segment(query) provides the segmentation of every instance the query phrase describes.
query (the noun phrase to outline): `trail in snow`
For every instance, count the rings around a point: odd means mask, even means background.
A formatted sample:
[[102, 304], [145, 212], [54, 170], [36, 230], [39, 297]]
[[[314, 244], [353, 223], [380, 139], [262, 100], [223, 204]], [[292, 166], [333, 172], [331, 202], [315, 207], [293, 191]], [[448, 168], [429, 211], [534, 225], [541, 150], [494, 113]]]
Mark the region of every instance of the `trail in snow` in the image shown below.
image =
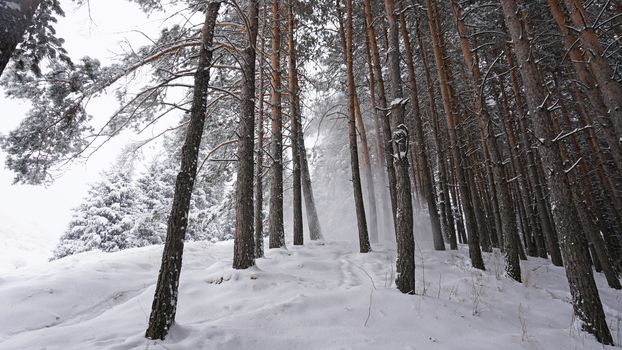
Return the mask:
[[[459, 251], [434, 252], [425, 248], [417, 250], [417, 296], [400, 294], [393, 286], [394, 246], [376, 244], [372, 253], [359, 255], [356, 243], [328, 241], [324, 243], [311, 242], [302, 247], [268, 250], [266, 258], [258, 259], [256, 267], [243, 271], [231, 270], [232, 241], [213, 244], [199, 242], [186, 244], [176, 324], [165, 342], [148, 341], [143, 336], [150, 310], [162, 246], [140, 248], [114, 253], [88, 252], [43, 265], [23, 268], [0, 276], [0, 349], [289, 349], [500, 349], [603, 349], [591, 336], [581, 331], [573, 319], [564, 270], [553, 266], [543, 259], [533, 259], [523, 265], [525, 283], [521, 285], [502, 277], [503, 259], [500, 254], [486, 254], [487, 272], [471, 269], [466, 248]], [[615, 341], [620, 342], [620, 294], [608, 288], [602, 276], [596, 276]]]

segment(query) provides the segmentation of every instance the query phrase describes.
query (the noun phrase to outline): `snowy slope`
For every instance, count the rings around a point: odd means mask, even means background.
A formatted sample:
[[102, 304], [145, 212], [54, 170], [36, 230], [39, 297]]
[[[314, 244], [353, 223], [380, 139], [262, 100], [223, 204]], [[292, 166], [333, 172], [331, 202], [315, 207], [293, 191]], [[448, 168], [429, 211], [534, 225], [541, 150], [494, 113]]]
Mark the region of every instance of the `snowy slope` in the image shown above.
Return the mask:
[[[66, 228], [71, 215], [71, 208], [76, 206], [86, 188], [83, 183], [72, 178], [62, 179], [54, 185], [46, 188], [28, 185], [11, 185], [15, 174], [4, 168], [5, 154], [0, 151], [0, 204], [0, 253], [0, 274], [23, 267], [47, 262], [60, 236]], [[3, 128], [0, 124], [0, 134]]]
[[37, 223], [18, 220], [13, 217], [7, 215], [0, 208], [0, 252], [0, 273], [35, 264], [39, 264], [47, 262], [51, 254], [52, 250], [58, 241], [58, 235], [54, 235], [48, 227], [41, 227]]
[[[177, 321], [166, 342], [147, 341], [143, 336], [153, 295], [162, 246], [148, 247], [113, 253], [88, 252], [47, 264], [15, 270], [0, 276], [0, 349], [272, 349], [565, 349], [604, 349], [591, 336], [578, 330], [578, 325], [574, 323], [564, 271], [541, 259], [533, 259], [523, 264], [525, 283], [520, 285], [501, 277], [502, 257], [497, 254], [486, 255], [487, 273], [470, 269], [466, 248], [456, 252], [435, 252], [424, 248], [417, 252], [418, 296], [403, 295], [391, 287], [393, 247], [376, 245], [370, 254], [358, 254], [356, 243], [331, 241], [268, 251], [266, 258], [257, 260], [257, 267], [246, 271], [231, 270], [232, 241], [213, 244], [201, 242], [186, 244]], [[602, 276], [597, 276], [615, 341], [621, 343], [620, 327], [621, 295], [607, 288]]]

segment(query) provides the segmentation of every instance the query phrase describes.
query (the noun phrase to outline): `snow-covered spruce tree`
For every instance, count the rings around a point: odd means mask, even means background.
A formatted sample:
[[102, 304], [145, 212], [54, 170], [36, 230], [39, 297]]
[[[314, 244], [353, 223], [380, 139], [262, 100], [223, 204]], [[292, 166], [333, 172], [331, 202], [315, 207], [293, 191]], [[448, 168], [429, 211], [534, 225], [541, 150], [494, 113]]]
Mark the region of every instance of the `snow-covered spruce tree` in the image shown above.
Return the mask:
[[56, 259], [90, 250], [98, 250], [109, 252], [130, 248], [137, 245], [131, 232], [134, 226], [134, 213], [136, 209], [136, 192], [131, 182], [132, 170], [121, 164], [117, 164], [110, 170], [103, 173], [101, 180], [92, 184], [84, 201], [80, 206], [76, 208], [66, 233], [61, 237], [60, 242], [53, 254], [53, 259]]
[[[175, 93], [175, 100], [167, 95], [170, 90], [188, 91], [189, 85], [183, 84], [196, 67], [198, 30], [175, 25], [162, 30], [160, 37], [153, 40], [153, 44], [138, 49], [121, 56], [117, 63], [103, 68], [96, 59], [84, 58], [74, 65], [64, 61], [51, 61], [39, 78], [32, 70], [19, 69], [14, 62], [5, 73], [2, 82], [9, 96], [29, 100], [34, 107], [17, 129], [1, 140], [0, 144], [7, 153], [7, 166], [16, 172], [16, 182], [36, 184], [54, 181], [54, 170], [67, 161], [87, 156], [100, 145], [129, 127], [140, 132], [163, 117], [175, 112], [187, 112], [190, 98], [188, 92], [180, 101]], [[231, 234], [230, 213], [230, 192], [223, 187], [230, 186], [231, 169], [228, 162], [206, 162], [201, 174], [208, 176], [219, 173], [223, 175], [204, 183], [208, 186], [218, 183], [221, 187], [204, 191], [191, 202], [188, 239], [225, 238]], [[134, 225], [130, 233], [136, 246], [159, 243], [165, 234], [149, 225], [166, 223], [170, 206], [166, 209], [153, 211], [157, 221], [144, 214], [144, 208], [150, 207], [140, 204], [134, 214]], [[86, 111], [87, 102], [102, 93], [105, 88], [110, 88], [117, 93], [121, 105], [104, 126], [94, 130], [90, 122], [91, 118]], [[209, 103], [212, 110], [229, 111], [232, 106], [219, 103], [234, 100], [227, 92], [234, 70], [221, 69], [214, 79], [220, 89]], [[119, 82], [121, 78], [138, 72], [151, 74], [151, 80], [139, 87], [136, 93]], [[215, 118], [213, 125], [217, 132], [209, 133], [215, 144], [211, 143], [211, 150], [226, 137], [231, 137], [228, 121]], [[141, 1], [136, 1], [147, 10], [158, 8], [159, 1]], [[183, 120], [179, 125], [165, 131], [178, 130], [188, 124]], [[171, 150], [179, 148], [178, 142], [168, 146]], [[185, 9], [190, 12], [195, 11], [195, 4]], [[227, 215], [222, 215], [218, 208], [225, 208]], [[227, 117], [227, 113], [214, 112]], [[139, 197], [136, 203], [143, 203]], [[220, 205], [212, 208], [215, 202]]]
[[[143, 246], [164, 243], [167, 223], [173, 199], [175, 179], [178, 171], [179, 159], [173, 158], [156, 157], [146, 171], [135, 182], [137, 199], [135, 205], [136, 209], [133, 216], [134, 225], [130, 233], [135, 246]], [[193, 191], [188, 216], [188, 226], [186, 234], [186, 241], [195, 241], [206, 240], [214, 242], [232, 238], [232, 227], [233, 223], [229, 220], [232, 202], [230, 195], [233, 186], [228, 186], [232, 173], [230, 167], [224, 167], [218, 171], [210, 168], [206, 171], [198, 175]]]
[[[166, 228], [174, 193], [175, 181], [179, 166], [179, 151], [172, 147], [184, 135], [180, 132], [165, 139], [163, 149], [175, 151], [156, 156], [140, 176], [132, 176], [127, 166], [120, 162], [114, 165], [108, 170], [102, 173], [102, 179], [92, 184], [88, 195], [75, 211], [66, 233], [62, 236], [52, 258], [56, 259], [90, 250], [114, 251], [163, 243], [166, 237]], [[195, 241], [206, 240], [214, 242], [233, 238], [233, 188], [230, 184], [233, 173], [232, 164], [222, 163], [206, 162], [196, 181], [193, 191], [188, 216], [187, 241]], [[211, 142], [203, 142], [200, 153], [206, 153], [219, 138], [211, 138]], [[112, 246], [99, 236], [113, 237], [109, 230], [114, 230], [114, 241], [123, 243]], [[207, 126], [205, 132], [207, 138], [216, 131], [216, 126]], [[114, 227], [109, 224], [122, 217], [122, 223]], [[228, 155], [233, 151], [224, 151], [223, 154]], [[119, 198], [123, 203], [118, 203], [114, 198]]]
[[166, 224], [173, 196], [174, 184], [176, 174], [176, 170], [157, 156], [151, 163], [145, 173], [138, 177], [135, 183], [138, 198], [136, 202], [135, 223], [132, 232], [134, 239], [138, 246], [143, 246], [163, 243], [165, 238]]

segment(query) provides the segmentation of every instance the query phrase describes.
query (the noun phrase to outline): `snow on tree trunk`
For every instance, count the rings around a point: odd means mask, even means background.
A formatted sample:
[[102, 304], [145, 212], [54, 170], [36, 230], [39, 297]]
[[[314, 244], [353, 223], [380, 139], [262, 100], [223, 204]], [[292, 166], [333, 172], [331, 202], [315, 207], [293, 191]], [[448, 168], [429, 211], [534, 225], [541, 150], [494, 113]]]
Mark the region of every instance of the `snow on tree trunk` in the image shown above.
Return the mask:
[[254, 265], [254, 232], [253, 228], [254, 218], [253, 187], [254, 165], [255, 95], [256, 45], [258, 30], [258, 2], [251, 0], [248, 4], [248, 17], [247, 46], [242, 53], [242, 87], [240, 97], [240, 117], [238, 149], [238, 160], [239, 165], [237, 177], [236, 202], [236, 217], [233, 265], [234, 269], [244, 269]]
[[296, 26], [294, 14], [294, 7], [292, 0], [288, 0], [288, 7], [287, 27], [288, 31], [287, 43], [288, 57], [288, 90], [290, 105], [290, 117], [292, 161], [293, 209], [293, 245], [302, 245], [304, 241], [304, 236], [302, 210], [301, 166], [300, 151], [299, 143], [300, 139], [299, 135], [301, 126], [300, 121], [301, 116], [300, 109], [300, 93], [298, 85], [298, 81], [297, 60], [294, 33]]
[[271, 64], [271, 130], [272, 134], [271, 147], [271, 157], [273, 162], [270, 171], [270, 181], [269, 218], [268, 222], [269, 228], [269, 248], [279, 248], [285, 246], [285, 242], [283, 218], [283, 161], [282, 157], [283, 149], [281, 92], [281, 59], [280, 55], [281, 45], [280, 10], [280, 0], [272, 0], [272, 41]]
[[471, 196], [468, 188], [466, 175], [461, 163], [461, 159], [458, 140], [456, 133], [456, 117], [455, 112], [452, 107], [453, 96], [449, 82], [449, 73], [444, 60], [443, 47], [436, 23], [437, 17], [436, 0], [425, 0], [427, 10], [427, 14], [433, 46], [434, 56], [438, 73], [441, 92], [447, 125], [451, 150], [451, 155], [453, 159], [460, 197], [462, 201], [462, 206], [464, 211], [468, 234], [468, 242], [471, 261], [473, 267], [484, 270], [485, 268], [480, 249], [474, 208], [471, 202]]
[[[434, 149], [435, 147], [437, 152], [439, 191], [439, 204], [442, 230], [447, 238], [451, 250], [457, 250], [457, 240], [452, 210], [447, 183], [448, 178], [444, 148], [441, 142], [440, 128], [438, 111], [435, 103], [430, 103], [431, 122], [433, 130]], [[423, 43], [419, 23], [416, 23], [416, 29], [417, 43], [419, 44], [421, 60], [424, 69], [424, 73], [429, 101], [435, 101], [436, 97], [428, 63], [427, 52]]]
[[37, 8], [42, 0], [2, 0], [0, 3], [0, 33], [3, 33], [0, 36], [0, 74], [1, 76], [18, 45], [23, 39], [24, 34], [29, 25], [31, 25], [33, 17]]
[[441, 228], [440, 219], [434, 191], [432, 170], [429, 163], [429, 153], [424, 134], [424, 124], [420, 109], [418, 98], [418, 90], [415, 73], [414, 61], [408, 28], [406, 24], [405, 15], [401, 11], [400, 18], [400, 31], [404, 41], [404, 55], [406, 60], [407, 70], [410, 86], [410, 102], [412, 105], [412, 112], [408, 118], [410, 129], [415, 135], [415, 142], [411, 142], [411, 151], [419, 159], [418, 163], [421, 169], [421, 186], [426, 202], [431, 226], [434, 245], [435, 250], [445, 250], [445, 246], [442, 235]]
[[518, 236], [516, 217], [509, 186], [504, 172], [501, 158], [490, 116], [485, 108], [482, 95], [479, 87], [482, 82], [479, 67], [479, 63], [473, 55], [468, 38], [466, 27], [462, 16], [460, 7], [456, 0], [452, 0], [452, 10], [459, 34], [464, 62], [472, 80], [470, 86], [474, 94], [474, 110], [479, 128], [481, 141], [484, 151], [484, 157], [492, 161], [484, 166], [492, 166], [492, 176], [488, 180], [490, 185], [495, 187], [490, 189], [497, 195], [491, 197], [491, 202], [496, 202], [501, 223], [501, 228], [505, 245], [505, 252], [506, 272], [508, 276], [516, 281], [521, 282], [521, 273], [516, 236]]
[[414, 255], [415, 245], [413, 231], [413, 215], [411, 191], [409, 175], [409, 163], [407, 155], [409, 148], [409, 132], [405, 124], [405, 106], [409, 99], [403, 97], [400, 68], [399, 35], [399, 23], [392, 0], [385, 0], [385, 7], [389, 26], [388, 35], [388, 48], [389, 72], [393, 102], [391, 104], [391, 112], [390, 116], [393, 130], [394, 153], [392, 157], [395, 168], [397, 183], [396, 189], [397, 199], [396, 231], [397, 251], [397, 269], [396, 284], [401, 293], [415, 294], [415, 259]]
[[337, 11], [341, 41], [346, 67], [346, 73], [348, 100], [348, 112], [350, 163], [356, 214], [358, 231], [360, 253], [368, 253], [371, 249], [369, 241], [368, 231], [363, 199], [360, 174], [358, 154], [356, 120], [355, 114], [356, 90], [354, 79], [352, 53], [353, 49], [352, 36], [352, 4], [351, 0], [346, 0], [346, 19], [344, 24], [344, 22], [339, 0], [337, 0]]
[[387, 116], [388, 112], [388, 105], [382, 72], [380, 56], [374, 28], [374, 17], [372, 11], [371, 0], [364, 0], [364, 9], [367, 39], [369, 42], [369, 48], [372, 68], [373, 68], [375, 83], [374, 85], [377, 91], [370, 92], [378, 95], [379, 108], [381, 112], [381, 122], [382, 136], [384, 143], [383, 149], [388, 180], [391, 209], [392, 213], [393, 225], [395, 225], [396, 207], [396, 178], [395, 169], [391, 161], [393, 153], [393, 149], [390, 120]]
[[263, 20], [261, 41], [261, 45], [259, 53], [259, 80], [258, 103], [258, 116], [256, 128], [257, 130], [256, 158], [255, 169], [255, 200], [254, 207], [255, 253], [255, 258], [260, 258], [264, 256], [264, 240], [263, 236], [264, 232], [263, 217], [263, 188], [264, 144], [264, 99], [265, 95], [264, 68], [264, 55], [265, 41], [264, 37], [266, 26], [266, 2], [264, 2], [263, 9]]
[[212, 48], [214, 33], [214, 28], [221, 2], [210, 2], [207, 7], [207, 12], [201, 35], [201, 44], [198, 64], [194, 79], [194, 89], [190, 121], [187, 128], [186, 139], [182, 149], [181, 167], [176, 182], [174, 199], [168, 223], [167, 234], [162, 260], [147, 330], [145, 336], [150, 339], [164, 339], [175, 320], [177, 304], [179, 280], [182, 264], [182, 257], [191, 196], [197, 169], [197, 159], [206, 116], [207, 89], [209, 84], [211, 62], [213, 53]]

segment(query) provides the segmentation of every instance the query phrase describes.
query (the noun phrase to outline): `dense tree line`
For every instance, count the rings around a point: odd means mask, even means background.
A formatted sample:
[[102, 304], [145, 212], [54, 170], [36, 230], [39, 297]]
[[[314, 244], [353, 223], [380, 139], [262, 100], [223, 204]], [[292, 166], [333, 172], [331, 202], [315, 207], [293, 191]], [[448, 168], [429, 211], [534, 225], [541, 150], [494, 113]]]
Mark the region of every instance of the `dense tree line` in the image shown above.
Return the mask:
[[[187, 115], [184, 140], [177, 143], [181, 165], [175, 182], [161, 267], [147, 337], [163, 339], [174, 322], [184, 242], [188, 229], [189, 211], [200, 159], [200, 145], [206, 128], [213, 127], [224, 109], [237, 111], [235, 130], [236, 157], [228, 160], [236, 166], [234, 249], [233, 268], [246, 269], [263, 255], [263, 201], [267, 201], [269, 249], [285, 247], [284, 215], [293, 215], [293, 244], [304, 244], [302, 200], [303, 194], [311, 239], [321, 238], [304, 138], [302, 90], [341, 93], [336, 110], [347, 126], [349, 165], [361, 254], [372, 250], [379, 230], [387, 226], [395, 232], [397, 244], [397, 288], [404, 293], [415, 293], [413, 212], [426, 210], [436, 250], [457, 249], [459, 243], [468, 245], [472, 268], [485, 269], [483, 254], [499, 248], [505, 255], [507, 277], [521, 282], [521, 261], [533, 257], [550, 258], [553, 264], [566, 269], [574, 311], [586, 330], [604, 344], [613, 344], [594, 279], [594, 271], [604, 274], [611, 288], [621, 289], [619, 274], [622, 270], [622, 203], [620, 199], [622, 159], [622, 88], [620, 82], [622, 14], [620, 1], [539, 0], [461, 1], [416, 0], [256, 1], [188, 1], [187, 18], [205, 18], [200, 30], [187, 24], [164, 29], [160, 38], [110, 67], [101, 67], [95, 59], [85, 58], [78, 64], [51, 58], [47, 71], [23, 70], [19, 58], [6, 71], [3, 83], [10, 95], [32, 99], [34, 109], [17, 129], [2, 140], [9, 167], [17, 172], [17, 181], [34, 183], [47, 181], [55, 165], [82, 156], [85, 150], [129, 127], [141, 129], [167, 114], [182, 111]], [[119, 89], [121, 108], [99, 132], [90, 129], [84, 103], [113, 85]], [[118, 86], [120, 78], [139, 71], [150, 71], [153, 79], [132, 96]], [[284, 172], [291, 167], [292, 213], [284, 213]], [[139, 1], [148, 12], [161, 6], [157, 1]], [[185, 91], [183, 100], [171, 101], [172, 91]], [[264, 198], [263, 180], [269, 180], [268, 198]]]

